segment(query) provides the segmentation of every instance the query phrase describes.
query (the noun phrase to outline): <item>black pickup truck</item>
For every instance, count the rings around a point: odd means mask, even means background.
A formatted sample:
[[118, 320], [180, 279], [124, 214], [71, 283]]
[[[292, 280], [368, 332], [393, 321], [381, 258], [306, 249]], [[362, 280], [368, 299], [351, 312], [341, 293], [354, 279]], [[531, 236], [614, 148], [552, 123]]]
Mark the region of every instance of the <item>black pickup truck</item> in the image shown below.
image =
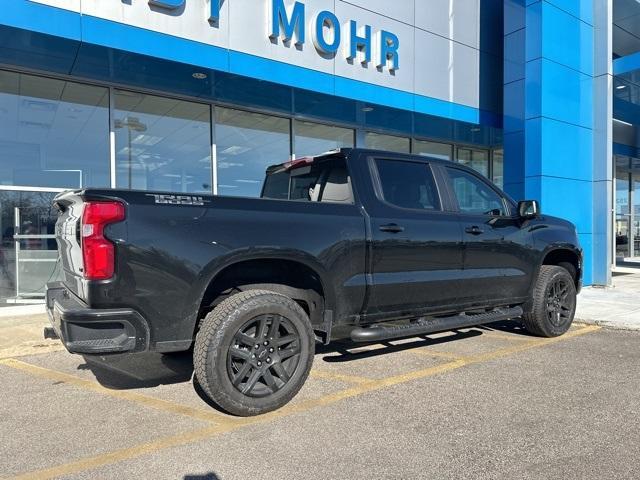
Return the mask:
[[48, 285], [47, 306], [52, 325], [44, 334], [61, 339], [71, 353], [96, 354], [154, 351], [164, 353], [193, 349], [195, 374], [201, 386], [217, 405], [235, 415], [255, 415], [279, 408], [293, 398], [308, 376], [316, 344], [349, 335], [353, 342], [373, 342], [518, 318], [532, 334], [551, 337], [565, 333], [573, 320], [582, 274], [582, 253], [573, 224], [540, 213], [537, 201], [515, 202], [475, 171], [455, 163], [423, 157], [359, 149], [345, 149], [268, 167], [260, 199], [123, 190], [86, 189], [61, 193], [54, 201], [59, 213], [56, 232], [63, 269], [63, 280]]

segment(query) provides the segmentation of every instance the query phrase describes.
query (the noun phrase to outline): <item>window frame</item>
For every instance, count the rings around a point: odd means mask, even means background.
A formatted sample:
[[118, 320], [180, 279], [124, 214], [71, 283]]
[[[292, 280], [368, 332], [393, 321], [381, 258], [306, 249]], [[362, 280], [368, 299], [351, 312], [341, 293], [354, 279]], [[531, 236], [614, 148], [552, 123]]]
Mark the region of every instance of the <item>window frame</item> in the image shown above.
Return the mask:
[[[480, 173], [468, 167], [452, 162], [451, 165], [441, 165], [442, 174], [452, 205], [457, 213], [463, 215], [484, 218], [512, 218], [514, 214], [514, 210], [513, 206], [502, 191], [490, 180], [486, 178]], [[462, 171], [477, 179], [484, 184], [491, 190], [495, 192], [502, 202], [505, 214], [503, 215], [490, 215], [481, 213], [465, 212], [460, 209], [459, 202], [452, 183], [452, 178], [450, 177], [448, 169], [453, 169]]]
[[[384, 205], [397, 210], [409, 212], [418, 212], [422, 214], [441, 214], [452, 213], [448, 211], [448, 203], [443, 195], [437, 173], [427, 157], [418, 158], [412, 157], [381, 156], [377, 155], [369, 157], [369, 169], [375, 193], [376, 199]], [[385, 199], [382, 181], [377, 164], [377, 160], [387, 160], [418, 164], [423, 165], [431, 176], [436, 190], [436, 193], [440, 208], [431, 210], [427, 209], [416, 209], [403, 207], [392, 203]]]

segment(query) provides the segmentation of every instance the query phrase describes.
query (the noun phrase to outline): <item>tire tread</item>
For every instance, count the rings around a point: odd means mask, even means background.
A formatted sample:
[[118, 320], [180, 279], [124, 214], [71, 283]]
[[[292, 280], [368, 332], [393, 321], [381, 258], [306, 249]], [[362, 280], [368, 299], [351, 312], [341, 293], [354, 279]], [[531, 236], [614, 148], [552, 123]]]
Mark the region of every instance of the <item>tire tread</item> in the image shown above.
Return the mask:
[[[196, 337], [193, 358], [195, 376], [205, 393], [221, 408], [236, 415], [247, 416], [261, 414], [275, 409], [289, 402], [298, 392], [306, 380], [313, 362], [315, 342], [311, 341], [309, 346], [310, 351], [305, 365], [300, 366], [304, 369], [304, 373], [300, 380], [298, 388], [294, 388], [282, 399], [277, 404], [267, 405], [262, 409], [258, 410], [244, 405], [225, 393], [223, 389], [212, 389], [211, 387], [216, 381], [209, 376], [208, 362], [215, 362], [215, 356], [210, 359], [211, 346], [215, 341], [216, 336], [222, 337], [224, 330], [224, 323], [231, 315], [252, 300], [264, 296], [270, 296], [269, 301], [277, 303], [294, 310], [308, 322], [312, 338], [311, 326], [305, 311], [294, 301], [288, 297], [272, 291], [264, 290], [250, 290], [238, 293], [226, 299], [204, 317]], [[301, 358], [301, 363], [306, 360]], [[215, 372], [215, 366], [211, 370]]]
[[571, 274], [568, 270], [560, 266], [550, 265], [542, 265], [533, 292], [533, 305], [530, 311], [523, 314], [522, 321], [526, 330], [531, 334], [542, 337], [553, 337], [558, 335], [549, 329], [546, 311], [542, 311], [545, 308], [546, 292], [548, 284], [552, 277], [561, 272], [568, 275], [572, 282]]

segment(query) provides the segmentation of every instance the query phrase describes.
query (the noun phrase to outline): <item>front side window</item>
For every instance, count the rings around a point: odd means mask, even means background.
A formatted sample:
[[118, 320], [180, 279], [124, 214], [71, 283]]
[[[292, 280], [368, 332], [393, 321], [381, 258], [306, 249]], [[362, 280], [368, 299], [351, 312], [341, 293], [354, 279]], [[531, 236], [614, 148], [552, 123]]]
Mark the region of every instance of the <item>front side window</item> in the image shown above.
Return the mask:
[[485, 182], [474, 175], [460, 169], [447, 167], [448, 173], [459, 208], [462, 213], [501, 216], [506, 215], [504, 203], [501, 197]]
[[299, 161], [288, 165], [270, 167], [267, 171], [261, 198], [332, 203], [354, 203], [350, 180], [345, 161], [341, 159], [328, 160], [312, 162]]
[[433, 176], [427, 163], [396, 160], [378, 159], [376, 162], [384, 200], [391, 204], [402, 208], [424, 210], [440, 210], [441, 207], [437, 190]]

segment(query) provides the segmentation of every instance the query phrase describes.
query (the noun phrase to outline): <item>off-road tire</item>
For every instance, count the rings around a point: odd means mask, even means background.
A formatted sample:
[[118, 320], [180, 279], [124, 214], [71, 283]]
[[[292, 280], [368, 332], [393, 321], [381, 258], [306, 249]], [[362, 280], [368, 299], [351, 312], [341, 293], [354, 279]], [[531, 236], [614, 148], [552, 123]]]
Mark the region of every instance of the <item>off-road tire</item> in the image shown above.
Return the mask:
[[[571, 273], [561, 266], [542, 265], [534, 289], [531, 310], [525, 313], [522, 318], [523, 323], [527, 331], [532, 334], [543, 337], [555, 337], [564, 334], [570, 327], [574, 317], [576, 308], [576, 288]], [[558, 299], [565, 296], [564, 301]]]
[[[254, 416], [278, 409], [289, 402], [298, 392], [306, 380], [312, 365], [315, 351], [315, 338], [310, 321], [306, 313], [295, 301], [283, 295], [265, 290], [253, 290], [235, 294], [222, 302], [204, 318], [195, 340], [194, 357], [194, 369], [196, 378], [203, 390], [215, 404], [228, 413], [240, 416]], [[261, 345], [269, 340], [266, 335], [258, 341], [260, 321], [263, 317], [272, 318], [269, 328], [274, 325], [274, 318], [284, 319], [284, 323], [293, 333], [282, 338], [298, 335], [299, 343], [290, 343], [300, 350], [295, 367], [291, 367], [292, 360], [282, 360], [281, 365], [288, 361], [290, 368], [294, 368], [286, 382], [278, 375], [274, 376], [276, 359], [281, 348], [273, 341], [274, 354]], [[255, 358], [241, 359], [243, 367], [250, 361], [251, 372], [258, 370], [256, 355], [262, 360], [262, 369], [266, 368], [267, 359], [272, 362], [269, 372], [271, 382], [276, 379], [279, 389], [258, 397], [243, 393], [240, 389], [241, 385], [235, 386], [232, 381], [240, 375], [236, 368], [231, 351], [245, 355], [245, 350]], [[252, 337], [243, 335], [243, 327], [255, 323], [256, 348], [238, 344], [239, 334], [244, 339]], [[277, 388], [266, 384], [266, 377], [261, 377], [264, 383], [256, 383], [263, 391]], [[245, 382], [246, 388], [251, 380], [250, 375]]]

